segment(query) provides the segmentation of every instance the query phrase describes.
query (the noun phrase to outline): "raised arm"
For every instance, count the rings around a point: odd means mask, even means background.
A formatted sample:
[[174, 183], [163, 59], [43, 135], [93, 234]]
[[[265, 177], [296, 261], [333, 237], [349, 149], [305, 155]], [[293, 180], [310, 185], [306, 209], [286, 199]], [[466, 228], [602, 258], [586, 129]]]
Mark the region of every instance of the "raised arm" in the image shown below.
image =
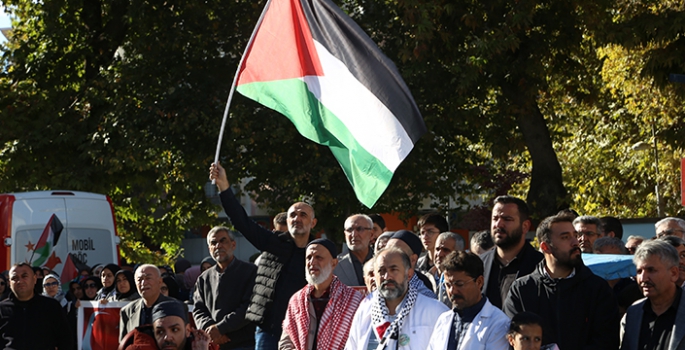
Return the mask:
[[220, 164], [214, 163], [210, 168], [210, 180], [215, 180], [220, 193], [220, 198], [222, 206], [234, 227], [257, 249], [263, 251], [268, 251], [277, 255], [282, 253], [279, 248], [280, 242], [275, 234], [271, 231], [259, 225], [249, 218], [246, 212], [232, 192], [224, 169]]

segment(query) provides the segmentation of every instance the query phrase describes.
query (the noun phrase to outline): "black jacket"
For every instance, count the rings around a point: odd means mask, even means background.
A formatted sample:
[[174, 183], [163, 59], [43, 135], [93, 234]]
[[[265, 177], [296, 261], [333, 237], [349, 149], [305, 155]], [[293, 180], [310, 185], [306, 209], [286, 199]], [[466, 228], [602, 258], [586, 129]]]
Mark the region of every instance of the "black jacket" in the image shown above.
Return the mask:
[[537, 265], [534, 272], [515, 281], [504, 304], [503, 310], [510, 318], [520, 312], [526, 311], [535, 313], [543, 318], [543, 344], [557, 343], [560, 349], [595, 349], [600, 350], [617, 349], [619, 345], [619, 316], [617, 303], [614, 294], [606, 281], [595, 275], [584, 264], [576, 268], [574, 277], [564, 279], [552, 279], [545, 272], [545, 260]]
[[[484, 266], [484, 284], [482, 290], [482, 294], [484, 294], [492, 304], [501, 309], [504, 302], [504, 299], [508, 292], [488, 290], [489, 282], [489, 278], [497, 278], [498, 276], [491, 276], [492, 267], [495, 259], [496, 259], [496, 248], [483, 253], [481, 256]], [[543, 260], [543, 255], [529, 244], [527, 241], [517, 256], [517, 259], [521, 259], [520, 265], [516, 277], [519, 278], [527, 275], [533, 272], [540, 261]], [[497, 295], [492, 294], [497, 292]]]
[[70, 329], [65, 312], [60, 303], [53, 299], [40, 295], [36, 295], [28, 301], [23, 302], [16, 299], [12, 292], [9, 297], [0, 303], [0, 348], [4, 349], [61, 350], [75, 348], [72, 335], [75, 330]]
[[256, 275], [256, 266], [234, 258], [225, 271], [219, 272], [218, 265], [212, 266], [199, 276], [193, 298], [194, 306], [193, 315], [197, 327], [204, 330], [215, 323], [221, 334], [226, 334], [231, 341], [222, 345], [220, 349], [227, 349], [254, 346], [254, 325], [245, 320], [245, 316], [250, 300]]
[[[267, 331], [280, 331], [284, 320], [289, 300], [292, 295], [306, 285], [305, 272], [305, 248], [298, 248], [289, 233], [275, 233], [266, 229], [251, 220], [230, 189], [220, 193], [221, 202], [225, 212], [236, 229], [256, 248], [264, 252], [257, 267], [257, 276], [249, 308], [246, 314], [246, 319], [254, 322]], [[310, 241], [314, 238], [309, 236]]]

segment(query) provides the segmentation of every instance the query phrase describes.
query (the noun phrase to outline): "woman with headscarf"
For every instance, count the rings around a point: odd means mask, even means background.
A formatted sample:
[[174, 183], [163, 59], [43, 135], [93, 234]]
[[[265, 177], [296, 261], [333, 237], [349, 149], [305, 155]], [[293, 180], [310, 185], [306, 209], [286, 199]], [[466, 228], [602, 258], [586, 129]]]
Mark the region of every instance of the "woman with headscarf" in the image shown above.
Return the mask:
[[111, 301], [115, 299], [116, 293], [114, 275], [121, 269], [118, 265], [114, 264], [107, 264], [102, 270], [100, 274], [100, 278], [102, 287], [97, 293], [95, 300], [101, 300], [105, 299]]
[[49, 274], [43, 278], [43, 295], [54, 299], [58, 301], [63, 308], [67, 305], [68, 302], [66, 298], [65, 299], [66, 293], [62, 290], [59, 278], [54, 274]]
[[44, 276], [42, 284], [44, 289], [43, 296], [52, 298], [58, 301], [66, 313], [68, 322], [70, 326], [70, 329], [75, 330], [77, 323], [77, 309], [80, 304], [79, 300], [69, 300], [66, 293], [62, 290], [59, 278], [56, 274], [51, 273]]
[[80, 300], [94, 300], [97, 296], [98, 291], [102, 286], [100, 279], [94, 276], [91, 276], [81, 281], [81, 285], [83, 293], [83, 298]]
[[133, 273], [130, 271], [121, 269], [117, 272], [114, 277], [116, 289], [116, 293], [114, 301], [131, 301], [141, 298], [137, 291]]
[[165, 273], [162, 278], [163, 284], [162, 283], [161, 293], [166, 296], [179, 300], [179, 287], [174, 277]]
[[5, 299], [9, 296], [10, 290], [8, 280], [4, 273], [0, 273], [0, 300], [4, 300]]

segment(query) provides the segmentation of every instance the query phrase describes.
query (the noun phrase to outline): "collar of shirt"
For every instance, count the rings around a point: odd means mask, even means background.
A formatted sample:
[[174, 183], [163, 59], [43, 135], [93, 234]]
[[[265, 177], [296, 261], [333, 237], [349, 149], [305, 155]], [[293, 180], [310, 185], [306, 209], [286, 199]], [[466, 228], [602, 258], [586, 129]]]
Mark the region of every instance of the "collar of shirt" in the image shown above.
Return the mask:
[[545, 276], [546, 277], [553, 280], [565, 279], [569, 279], [575, 276], [576, 270], [574, 267], [573, 269], [569, 275], [567, 277], [555, 279], [550, 276], [546, 266], [545, 264], [545, 268], [544, 267], [543, 272]]
[[[682, 289], [676, 287], [676, 290], [673, 302], [672, 303], [669, 307], [668, 309], [669, 311], [673, 311], [677, 313], [677, 309], [678, 309], [682, 294]], [[648, 312], [654, 314], [654, 313], [651, 306], [651, 302], [648, 297], [646, 301], [643, 305], [643, 310], [644, 312]]]
[[455, 308], [454, 311], [457, 315], [458, 314], [462, 322], [472, 322], [477, 315], [483, 308], [487, 299], [484, 295], [481, 294], [481, 300], [476, 304], [461, 310]]

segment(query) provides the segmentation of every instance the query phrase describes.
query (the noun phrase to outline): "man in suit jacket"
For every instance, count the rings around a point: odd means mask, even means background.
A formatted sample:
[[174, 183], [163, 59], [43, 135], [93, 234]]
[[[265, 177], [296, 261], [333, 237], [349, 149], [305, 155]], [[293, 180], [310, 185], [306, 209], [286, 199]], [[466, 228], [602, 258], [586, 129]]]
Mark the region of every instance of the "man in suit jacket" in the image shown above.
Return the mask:
[[685, 349], [685, 304], [682, 299], [682, 289], [676, 285], [679, 274], [679, 259], [677, 251], [673, 246], [662, 240], [647, 241], [638, 247], [633, 260], [637, 269], [637, 282], [642, 288], [643, 295], [647, 298], [641, 300], [629, 307], [621, 323], [621, 331], [622, 335], [621, 350], [658, 349], [680, 350]]
[[537, 265], [543, 258], [542, 254], [534, 249], [526, 240], [526, 234], [531, 226], [528, 206], [522, 199], [506, 195], [497, 197], [494, 201], [491, 219], [491, 234], [496, 247], [480, 256], [484, 264], [484, 283], [482, 292], [492, 304], [501, 309], [512, 284], [516, 279], [529, 274], [534, 271]]
[[152, 310], [154, 306], [163, 301], [174, 300], [161, 294], [161, 290], [162, 280], [160, 271], [156, 266], [148, 264], [144, 264], [137, 269], [134, 276], [137, 289], [141, 298], [130, 303], [121, 309], [120, 314], [120, 323], [119, 327], [120, 331], [119, 340], [121, 342], [125, 335], [139, 326], [148, 324], [152, 324]]
[[333, 273], [344, 284], [350, 286], [364, 286], [363, 265], [373, 257], [373, 252], [370, 248], [369, 243], [372, 237], [373, 231], [373, 221], [369, 216], [362, 214], [355, 214], [346, 219], [344, 229], [346, 242], [350, 251], [346, 254], [338, 256], [338, 263]]

